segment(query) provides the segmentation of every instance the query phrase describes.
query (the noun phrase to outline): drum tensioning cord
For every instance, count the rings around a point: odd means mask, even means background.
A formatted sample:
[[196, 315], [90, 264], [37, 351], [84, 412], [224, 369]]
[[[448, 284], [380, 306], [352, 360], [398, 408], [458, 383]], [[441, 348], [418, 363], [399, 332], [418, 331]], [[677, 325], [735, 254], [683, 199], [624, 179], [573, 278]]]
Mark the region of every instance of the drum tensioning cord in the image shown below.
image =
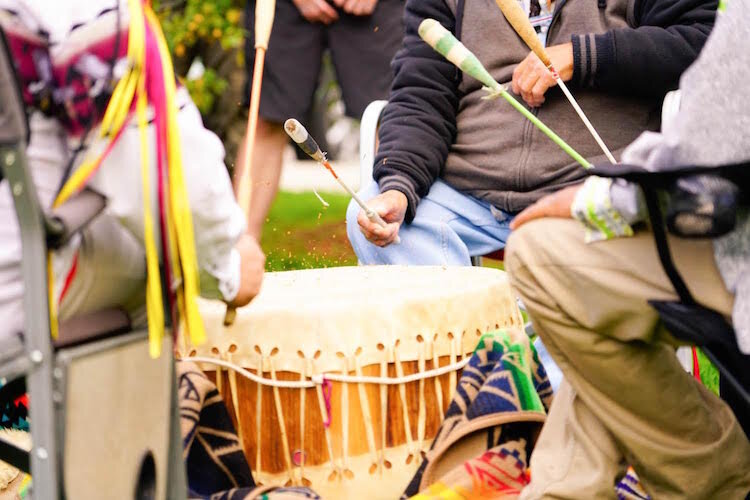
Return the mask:
[[242, 376], [259, 384], [272, 387], [298, 389], [313, 388], [317, 385], [323, 385], [327, 382], [335, 382], [359, 384], [400, 385], [443, 375], [462, 369], [469, 363], [470, 357], [466, 357], [460, 361], [441, 367], [401, 377], [352, 376], [333, 373], [316, 374], [311, 376], [309, 381], [289, 381], [269, 379], [255, 374], [233, 363], [215, 358], [198, 356], [184, 357], [180, 360], [210, 364], [223, 367], [234, 371]]

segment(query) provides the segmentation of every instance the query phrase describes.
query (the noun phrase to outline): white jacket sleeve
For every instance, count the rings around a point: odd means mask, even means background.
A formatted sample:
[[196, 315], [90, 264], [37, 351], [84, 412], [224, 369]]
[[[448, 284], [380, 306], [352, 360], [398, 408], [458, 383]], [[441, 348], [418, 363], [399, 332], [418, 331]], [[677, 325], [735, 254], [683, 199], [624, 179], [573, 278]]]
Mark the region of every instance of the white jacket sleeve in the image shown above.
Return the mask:
[[[245, 228], [244, 215], [235, 200], [230, 180], [224, 162], [224, 149], [219, 139], [204, 127], [199, 112], [182, 87], [177, 93], [178, 119], [183, 158], [183, 165], [193, 222], [200, 277], [201, 295], [208, 298], [232, 300], [238, 292], [240, 275], [240, 256], [233, 247]], [[131, 122], [90, 184], [109, 198], [108, 210], [120, 220], [139, 240], [143, 241], [142, 187], [140, 161], [140, 140], [137, 126]], [[154, 129], [150, 125], [148, 134], [150, 149], [151, 185], [151, 205], [155, 218], [158, 213], [158, 202], [156, 190], [156, 162]], [[89, 154], [93, 154], [93, 148], [89, 148]]]

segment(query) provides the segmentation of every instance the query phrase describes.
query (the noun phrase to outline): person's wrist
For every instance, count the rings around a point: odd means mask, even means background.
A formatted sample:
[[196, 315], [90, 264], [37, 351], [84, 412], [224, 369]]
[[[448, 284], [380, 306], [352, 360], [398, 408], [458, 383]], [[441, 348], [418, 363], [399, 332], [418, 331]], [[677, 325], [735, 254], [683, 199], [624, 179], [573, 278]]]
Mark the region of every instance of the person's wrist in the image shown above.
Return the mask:
[[398, 190], [392, 189], [393, 190], [388, 190], [385, 194], [396, 202], [400, 207], [405, 208], [408, 204], [408, 199], [404, 193]]
[[256, 239], [246, 233], [240, 237], [234, 248], [238, 253], [240, 258], [239, 273], [239, 284], [238, 289], [233, 299], [228, 302], [231, 307], [241, 307], [247, 304], [259, 293], [262, 281], [264, 271], [265, 257]]
[[409, 178], [399, 174], [394, 174], [382, 177], [377, 181], [380, 188], [380, 193], [386, 193], [390, 191], [397, 191], [404, 195], [407, 201], [405, 207], [405, 212], [404, 221], [410, 223], [413, 219], [416, 213], [416, 207], [419, 202], [419, 198], [415, 191], [415, 187]]
[[560, 50], [562, 53], [561, 61], [555, 68], [558, 74], [563, 81], [567, 82], [572, 79], [574, 71], [574, 63], [573, 44], [570, 42], [560, 45]]

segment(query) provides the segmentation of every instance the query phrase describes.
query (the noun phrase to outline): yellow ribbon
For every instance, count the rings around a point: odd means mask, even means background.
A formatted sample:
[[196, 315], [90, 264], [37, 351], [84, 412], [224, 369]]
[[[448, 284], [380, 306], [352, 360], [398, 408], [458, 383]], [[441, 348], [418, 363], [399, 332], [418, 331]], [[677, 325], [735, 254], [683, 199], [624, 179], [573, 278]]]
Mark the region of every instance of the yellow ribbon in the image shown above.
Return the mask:
[[[108, 148], [117, 139], [135, 101], [141, 148], [141, 164], [144, 223], [144, 243], [147, 267], [146, 305], [148, 318], [149, 350], [152, 357], [160, 356], [164, 330], [164, 308], [154, 221], [151, 209], [149, 148], [147, 132], [146, 51], [146, 25], [150, 27], [156, 38], [164, 77], [165, 91], [168, 180], [168, 207], [165, 215], [170, 252], [170, 266], [179, 286], [177, 290], [177, 306], [192, 341], [196, 346], [205, 340], [205, 332], [197, 305], [199, 290], [199, 276], [192, 220], [183, 171], [179, 129], [177, 123], [176, 90], [173, 67], [165, 39], [157, 19], [150, 6], [139, 0], [128, 0], [130, 15], [127, 56], [131, 66], [128, 72], [117, 84], [105, 111], [101, 126], [101, 137], [108, 139]], [[85, 161], [68, 180], [53, 203], [53, 208], [58, 207], [83, 188], [88, 179], [96, 172], [104, 158], [105, 150], [93, 159]], [[49, 310], [52, 336], [58, 338], [57, 303], [55, 296], [52, 252], [48, 252], [47, 262]]]
[[182, 298], [184, 309], [183, 314], [190, 339], [194, 345], [202, 344], [206, 337], [203, 323], [197, 305], [197, 298], [199, 294], [199, 272], [194, 241], [194, 233], [192, 219], [184, 176], [180, 143], [180, 135], [177, 122], [176, 87], [173, 67], [167, 44], [156, 16], [151, 9], [146, 8], [146, 18], [156, 37], [161, 57], [165, 83], [167, 122], [167, 146], [169, 166], [169, 195], [172, 220], [175, 229], [176, 245], [180, 266], [174, 266], [182, 271]]

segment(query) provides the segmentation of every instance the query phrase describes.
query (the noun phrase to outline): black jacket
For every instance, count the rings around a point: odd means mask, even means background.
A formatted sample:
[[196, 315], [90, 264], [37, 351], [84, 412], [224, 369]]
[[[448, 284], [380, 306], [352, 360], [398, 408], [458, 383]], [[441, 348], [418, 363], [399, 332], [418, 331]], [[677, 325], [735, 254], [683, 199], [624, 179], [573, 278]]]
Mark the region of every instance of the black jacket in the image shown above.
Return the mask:
[[[379, 135], [380, 144], [373, 173], [382, 191], [393, 189], [403, 192], [408, 197], [407, 223], [413, 219], [419, 199], [427, 194], [432, 183], [439, 177], [456, 136], [456, 116], [461, 97], [459, 89], [461, 75], [451, 63], [444, 59], [420, 39], [417, 32], [419, 25], [424, 18], [434, 18], [458, 37], [472, 26], [461, 26], [465, 0], [457, 1], [455, 16], [445, 0], [408, 0], [405, 9], [405, 35], [403, 46], [391, 63], [395, 74], [388, 105], [383, 113]], [[627, 94], [648, 99], [660, 98], [668, 91], [677, 87], [680, 75], [696, 58], [712, 28], [718, 0], [634, 0], [631, 27], [614, 29], [602, 34], [571, 37], [574, 50], [574, 74], [569, 86], [589, 89], [610, 94]], [[569, 0], [557, 0], [555, 18], [559, 14]]]

